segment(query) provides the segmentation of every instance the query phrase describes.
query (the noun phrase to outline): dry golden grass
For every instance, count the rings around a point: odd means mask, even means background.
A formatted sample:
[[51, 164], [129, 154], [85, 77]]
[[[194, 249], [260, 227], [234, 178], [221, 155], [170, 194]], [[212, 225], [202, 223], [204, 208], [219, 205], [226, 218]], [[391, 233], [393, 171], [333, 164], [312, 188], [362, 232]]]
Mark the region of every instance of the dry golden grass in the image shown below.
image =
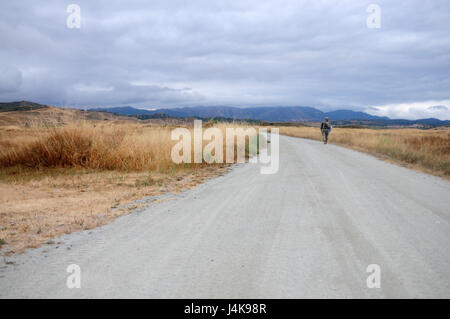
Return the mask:
[[[33, 125], [0, 127], [0, 238], [3, 246], [2, 252], [20, 252], [29, 247], [36, 247], [49, 239], [62, 234], [83, 229], [89, 229], [106, 223], [115, 217], [130, 212], [126, 209], [116, 210], [112, 207], [147, 196], [170, 192], [175, 193], [203, 182], [207, 178], [223, 174], [229, 165], [223, 164], [174, 164], [171, 158], [171, 150], [176, 141], [171, 141], [170, 134], [174, 127], [127, 123], [106, 124], [82, 121], [60, 126], [50, 126], [40, 123]], [[226, 127], [243, 127], [235, 124], [219, 124], [215, 126], [225, 132]], [[187, 127], [192, 129], [192, 123]]]
[[[15, 130], [10, 127], [3, 130], [0, 140], [0, 167], [12, 167], [17, 166], [37, 169], [44, 168], [54, 168], [73, 167], [108, 170], [135, 171], [149, 170], [161, 172], [167, 172], [175, 169], [196, 167], [203, 164], [188, 164], [178, 165], [173, 162], [171, 156], [172, 147], [178, 142], [171, 140], [171, 131], [176, 127], [133, 124], [94, 124], [90, 122], [78, 122], [67, 125], [52, 127], [34, 127]], [[225, 142], [225, 129], [229, 127], [237, 128], [244, 126], [233, 124], [218, 124], [214, 126], [223, 132], [224, 144], [223, 152], [226, 153]], [[190, 127], [193, 138], [192, 126]], [[208, 122], [206, 126], [212, 126]], [[193, 139], [191, 145], [193, 151]]]
[[[381, 130], [371, 129], [334, 128], [329, 137], [329, 143], [336, 144], [377, 155], [385, 159], [389, 159], [412, 168], [416, 168], [437, 175], [450, 178], [450, 129], [446, 128], [426, 130], [412, 129], [385, 129]], [[321, 140], [320, 128], [310, 127], [280, 127], [280, 134], [317, 140]]]
[[[218, 167], [205, 167], [189, 170], [179, 170], [172, 173], [142, 172], [96, 171], [73, 169], [53, 169], [37, 172], [29, 170], [19, 171], [15, 174], [3, 172], [0, 183], [0, 238], [6, 243], [1, 252], [6, 254], [23, 252], [27, 248], [37, 247], [55, 237], [78, 230], [88, 230], [107, 223], [119, 216], [130, 213], [130, 209], [119, 206], [144, 197], [158, 195], [170, 192], [175, 194], [185, 189], [192, 188], [209, 178], [222, 174], [227, 170], [226, 166]], [[139, 207], [136, 205], [131, 207], [133, 209]]]
[[20, 111], [0, 112], [0, 126], [17, 126], [24, 127], [50, 125], [59, 125], [82, 121], [86, 121], [100, 123], [98, 122], [119, 123], [139, 123], [138, 119], [131, 117], [104, 112], [85, 111], [77, 109], [50, 107], [46, 107], [38, 109], [25, 111]]
[[17, 136], [12, 140], [0, 140], [1, 149], [0, 154], [0, 167], [20, 166], [33, 168], [62, 167], [72, 167], [113, 170], [154, 170], [161, 171], [168, 168], [170, 161], [170, 152], [172, 144], [170, 140], [170, 130], [152, 127], [146, 127], [130, 124], [117, 125], [85, 123], [81, 122], [59, 127], [47, 128], [33, 128], [26, 131], [21, 137]]

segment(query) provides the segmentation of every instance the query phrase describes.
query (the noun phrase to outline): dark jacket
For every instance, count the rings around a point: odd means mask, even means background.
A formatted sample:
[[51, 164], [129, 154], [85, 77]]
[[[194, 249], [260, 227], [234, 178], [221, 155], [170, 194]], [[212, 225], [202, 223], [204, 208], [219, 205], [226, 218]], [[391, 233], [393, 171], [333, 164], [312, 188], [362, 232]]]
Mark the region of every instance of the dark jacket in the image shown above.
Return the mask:
[[322, 122], [321, 125], [321, 130], [324, 130], [329, 131], [330, 127], [330, 124], [327, 122]]

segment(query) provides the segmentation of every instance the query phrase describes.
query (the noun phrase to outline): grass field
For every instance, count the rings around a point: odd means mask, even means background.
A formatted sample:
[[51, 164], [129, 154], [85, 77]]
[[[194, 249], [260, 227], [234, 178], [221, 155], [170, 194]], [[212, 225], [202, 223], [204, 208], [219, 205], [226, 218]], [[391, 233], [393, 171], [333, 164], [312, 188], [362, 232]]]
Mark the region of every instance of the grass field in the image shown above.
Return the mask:
[[[414, 129], [372, 129], [350, 128], [334, 128], [329, 137], [329, 143], [340, 145], [375, 155], [395, 162], [401, 164], [446, 178], [450, 178], [450, 128], [424, 130]], [[319, 128], [311, 127], [280, 127], [280, 134], [317, 140], [321, 140], [322, 137]]]
[[[116, 217], [131, 212], [137, 205], [125, 206], [137, 199], [169, 193], [174, 194], [195, 186], [209, 178], [224, 174], [230, 165], [224, 164], [208, 164], [204, 162], [196, 164], [175, 164], [171, 158], [171, 150], [176, 141], [171, 141], [171, 130], [179, 126], [119, 121], [73, 121], [68, 124], [43, 122], [0, 126], [0, 253], [7, 254], [23, 251], [27, 248], [39, 246], [60, 235], [79, 230], [88, 230], [107, 223]], [[429, 130], [407, 129], [384, 130], [335, 128], [330, 136], [329, 142], [373, 154], [388, 160], [450, 179], [450, 128]], [[280, 134], [321, 140], [320, 129], [312, 127], [280, 127]], [[224, 132], [227, 127], [247, 127], [241, 124], [219, 123], [205, 123], [204, 128], [214, 126]], [[184, 124], [192, 133], [192, 122]]]
[[150, 126], [145, 126], [134, 124], [94, 124], [80, 122], [64, 126], [45, 128], [39, 127], [8, 132], [2, 135], [0, 142], [1, 149], [0, 156], [0, 167], [7, 167], [19, 166], [38, 169], [43, 168], [58, 168], [69, 167], [111, 170], [133, 171], [143, 170], [164, 171], [175, 167], [170, 160], [170, 151], [173, 144], [170, 139], [170, 129]]
[[[0, 246], [5, 254], [20, 252], [29, 247], [36, 247], [59, 235], [78, 230], [88, 230], [108, 222], [118, 216], [128, 213], [130, 209], [121, 206], [134, 200], [166, 193], [176, 193], [195, 186], [209, 178], [224, 174], [230, 165], [224, 164], [190, 163], [176, 164], [172, 161], [171, 154], [172, 146], [177, 142], [171, 140], [171, 132], [174, 127], [165, 125], [157, 126], [148, 124], [87, 122], [86, 121], [54, 126], [43, 125], [9, 126], [0, 126]], [[226, 127], [244, 127], [241, 125], [220, 123], [213, 125], [224, 132]], [[185, 127], [192, 130], [192, 122]], [[206, 122], [205, 128], [213, 124]]]

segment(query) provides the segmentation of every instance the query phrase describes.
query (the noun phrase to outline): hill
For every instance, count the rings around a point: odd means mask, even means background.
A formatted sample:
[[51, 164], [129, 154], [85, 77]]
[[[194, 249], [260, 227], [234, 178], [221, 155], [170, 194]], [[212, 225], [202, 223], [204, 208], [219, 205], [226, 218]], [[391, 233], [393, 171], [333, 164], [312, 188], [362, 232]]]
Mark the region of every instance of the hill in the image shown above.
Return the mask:
[[205, 106], [174, 108], [152, 109], [140, 109], [129, 106], [117, 107], [95, 108], [84, 111], [77, 109], [59, 108], [26, 101], [0, 103], [0, 125], [27, 123], [38, 120], [42, 122], [66, 123], [75, 120], [82, 119], [96, 121], [119, 121], [153, 123], [178, 123], [190, 118], [211, 119], [219, 121], [243, 120], [252, 122], [287, 123], [321, 122], [327, 115], [334, 125], [344, 126], [403, 127], [411, 127], [426, 128], [442, 126], [450, 126], [450, 121], [443, 121], [434, 118], [414, 120], [392, 119], [371, 115], [367, 113], [348, 110], [339, 110], [324, 112], [312, 107], [303, 106], [285, 107], [281, 106], [267, 107], [254, 107], [244, 108], [221, 106]]
[[144, 109], [140, 109], [129, 106], [124, 106], [122, 107], [101, 108], [90, 108], [89, 111], [93, 111], [108, 112], [116, 114], [125, 115], [151, 115], [155, 113], [156, 112]]
[[125, 107], [99, 108], [90, 110], [113, 112], [115, 114], [134, 116], [141, 119], [160, 118], [190, 118], [240, 120], [261, 121], [277, 123], [321, 122], [325, 117], [329, 117], [334, 125], [351, 126], [399, 127], [414, 127], [425, 128], [450, 125], [450, 121], [444, 121], [434, 118], [414, 120], [398, 119], [391, 119], [387, 117], [374, 116], [367, 113], [349, 110], [338, 110], [327, 112], [323, 112], [315, 108], [303, 106], [287, 107], [280, 106], [274, 107], [259, 107], [243, 108], [220, 106], [208, 106], [154, 109], [150, 110], [146, 109], [139, 109], [128, 106]]
[[18, 101], [16, 102], [8, 102], [0, 103], [0, 112], [21, 111], [34, 110], [39, 109], [46, 108], [49, 106], [41, 104], [27, 101]]
[[176, 108], [167, 108], [152, 110], [138, 109], [128, 106], [126, 107], [119, 107], [99, 109], [100, 108], [92, 109], [97, 111], [101, 110], [124, 115], [130, 115], [145, 114], [149, 115], [157, 113], [162, 113], [172, 117], [190, 117], [211, 118], [216, 117], [236, 119], [246, 119], [259, 120], [273, 122], [288, 122], [311, 121], [322, 121], [326, 115], [334, 119], [344, 120], [363, 119], [377, 120], [388, 119], [385, 117], [380, 117], [361, 112], [357, 112], [349, 110], [341, 110], [326, 113], [312, 107], [303, 106], [285, 107], [281, 106], [269, 107], [258, 107], [244, 108], [220, 106], [213, 106], [209, 107], [205, 106]]
[[333, 111], [324, 113], [324, 115], [335, 121], [336, 120], [389, 120], [389, 118], [388, 117], [384, 117], [374, 116], [367, 113], [348, 110], [335, 110], [337, 111]]
[[77, 109], [59, 108], [51, 106], [40, 107], [29, 109], [27, 106], [13, 111], [4, 111], [0, 113], [0, 126], [4, 126], [17, 125], [21, 126], [44, 125], [57, 125], [70, 123], [76, 121], [86, 120], [96, 122], [100, 121], [123, 122], [138, 122], [139, 120], [135, 118], [121, 115], [117, 115], [107, 112], [101, 112], [85, 111]]
[[[18, 103], [8, 107], [11, 111], [4, 111], [0, 112], [0, 126], [26, 126], [59, 125], [82, 121], [96, 122], [127, 123], [160, 124], [179, 124], [185, 122], [183, 119], [171, 118], [164, 114], [137, 115], [132, 116], [117, 114], [105, 111], [86, 111], [78, 109], [66, 108], [60, 108], [52, 106], [42, 106], [36, 103], [36, 107], [30, 104], [27, 104], [21, 107], [17, 107]], [[13, 104], [11, 103], [1, 103], [4, 104]]]

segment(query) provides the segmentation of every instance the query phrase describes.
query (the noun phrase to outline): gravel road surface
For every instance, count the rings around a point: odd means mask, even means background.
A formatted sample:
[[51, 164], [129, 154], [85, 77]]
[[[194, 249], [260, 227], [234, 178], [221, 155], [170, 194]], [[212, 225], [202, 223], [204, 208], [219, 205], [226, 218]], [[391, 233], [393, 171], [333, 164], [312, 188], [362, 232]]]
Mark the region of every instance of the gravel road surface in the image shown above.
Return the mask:
[[[28, 251], [24, 254], [7, 258], [0, 262], [0, 297], [77, 298], [118, 297], [167, 298], [353, 298], [450, 297], [450, 182], [381, 161], [371, 156], [333, 145], [289, 137], [280, 137], [280, 166], [277, 174], [261, 175], [258, 164], [238, 164], [226, 175], [209, 181], [192, 190], [176, 195], [171, 199], [119, 218], [110, 224], [93, 230], [78, 232], [55, 239], [55, 244]], [[70, 264], [78, 264], [81, 270], [81, 288], [68, 288], [66, 284], [69, 274], [66, 270]], [[368, 288], [366, 281], [370, 273], [365, 271], [370, 264], [379, 265], [381, 273], [380, 288]]]

